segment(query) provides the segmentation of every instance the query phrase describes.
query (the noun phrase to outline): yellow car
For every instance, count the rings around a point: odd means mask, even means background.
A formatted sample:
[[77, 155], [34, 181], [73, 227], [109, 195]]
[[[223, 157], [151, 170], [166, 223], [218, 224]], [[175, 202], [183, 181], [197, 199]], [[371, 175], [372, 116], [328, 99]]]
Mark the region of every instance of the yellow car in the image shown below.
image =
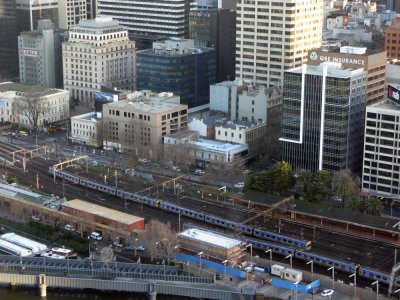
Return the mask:
[[28, 133], [24, 131], [19, 131], [19, 135], [22, 136], [28, 136]]

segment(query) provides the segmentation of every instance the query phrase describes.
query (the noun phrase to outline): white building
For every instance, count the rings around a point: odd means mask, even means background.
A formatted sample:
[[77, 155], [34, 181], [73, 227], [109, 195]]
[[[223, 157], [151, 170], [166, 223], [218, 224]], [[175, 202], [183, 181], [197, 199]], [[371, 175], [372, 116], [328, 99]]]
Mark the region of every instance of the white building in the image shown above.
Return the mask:
[[237, 4], [236, 55], [236, 77], [254, 86], [258, 85], [273, 86], [282, 86], [284, 70], [302, 65], [307, 59], [307, 51], [320, 47], [322, 40], [323, 16], [323, 0], [308, 0], [300, 1], [296, 0], [266, 1], [257, 0], [253, 1], [239, 0]]
[[102, 114], [99, 112], [91, 112], [73, 117], [71, 117], [71, 127], [70, 138], [71, 142], [81, 144], [88, 145], [96, 147], [102, 147]]
[[56, 85], [55, 61], [56, 57], [55, 48], [55, 35], [53, 27], [53, 23], [49, 20], [39, 20], [38, 25], [38, 29], [35, 31], [22, 32], [18, 38], [19, 66], [20, 82], [38, 85], [45, 87], [55, 87]]
[[37, 125], [38, 128], [46, 127], [52, 123], [65, 120], [69, 117], [69, 93], [65, 90], [44, 88], [39, 86], [34, 86], [25, 84], [9, 82], [0, 83], [0, 116], [2, 121], [7, 121], [29, 128], [34, 128], [34, 115], [38, 114]]
[[367, 106], [364, 147], [362, 185], [362, 191], [369, 194], [387, 197], [393, 197], [398, 198], [400, 194], [400, 161], [399, 157], [400, 147], [400, 143], [398, 137], [400, 134], [400, 87], [395, 94], [396, 102], [389, 99]]
[[59, 28], [61, 29], [68, 30], [73, 26], [78, 24], [80, 20], [84, 20], [87, 19], [87, 7], [88, 5], [85, 0], [60, 0], [58, 6]]
[[62, 44], [63, 57], [64, 79], [64, 88], [70, 92], [72, 98], [77, 99], [87, 106], [92, 106], [93, 102], [92, 95], [94, 91], [100, 91], [102, 85], [111, 88], [116, 87], [131, 90], [135, 89], [136, 66], [135, 43], [129, 40], [127, 30], [116, 21], [113, 21], [111, 17], [99, 17], [92, 20], [81, 20], [78, 25], [73, 26], [69, 33], [69, 41]]

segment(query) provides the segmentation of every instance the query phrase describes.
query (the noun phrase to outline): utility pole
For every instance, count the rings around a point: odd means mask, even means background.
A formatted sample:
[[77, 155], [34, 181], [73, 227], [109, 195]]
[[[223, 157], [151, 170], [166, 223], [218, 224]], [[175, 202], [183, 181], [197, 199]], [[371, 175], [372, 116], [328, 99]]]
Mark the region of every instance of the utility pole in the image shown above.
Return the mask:
[[117, 189], [118, 185], [118, 179], [117, 174], [118, 176], [117, 170], [114, 171], [115, 179], [115, 186]]
[[36, 187], [38, 191], [40, 189], [39, 182], [39, 176], [40, 175], [36, 174]]

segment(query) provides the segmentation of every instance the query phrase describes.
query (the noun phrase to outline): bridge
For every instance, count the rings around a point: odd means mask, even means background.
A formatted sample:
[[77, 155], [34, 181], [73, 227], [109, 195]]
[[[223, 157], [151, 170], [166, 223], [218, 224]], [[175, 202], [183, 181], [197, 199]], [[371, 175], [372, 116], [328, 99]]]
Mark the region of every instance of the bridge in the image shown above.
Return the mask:
[[0, 255], [0, 283], [15, 285], [29, 285], [39, 287], [41, 296], [45, 297], [47, 288], [65, 288], [90, 289], [142, 293], [146, 293], [150, 300], [155, 300], [157, 294], [173, 295], [197, 298], [211, 299], [254, 300], [255, 296], [254, 292], [243, 292], [231, 287], [214, 283], [214, 279], [206, 276], [198, 276], [185, 272], [174, 266], [114, 262], [106, 263], [89, 260], [59, 260], [40, 257], [20, 257]]

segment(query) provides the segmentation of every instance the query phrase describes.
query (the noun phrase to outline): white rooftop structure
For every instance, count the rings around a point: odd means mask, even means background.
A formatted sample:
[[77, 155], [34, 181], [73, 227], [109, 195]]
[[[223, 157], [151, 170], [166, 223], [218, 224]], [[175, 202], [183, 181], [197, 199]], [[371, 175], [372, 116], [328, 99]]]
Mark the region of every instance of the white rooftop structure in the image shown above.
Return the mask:
[[[365, 72], [363, 68], [354, 69], [348, 68], [344, 69], [344, 68], [341, 62], [324, 62], [319, 65], [313, 66], [315, 65], [309, 65], [305, 64], [300, 67], [298, 67], [288, 70], [288, 72], [298, 73], [302, 73], [304, 68], [306, 74], [317, 75], [323, 76], [324, 69], [326, 66], [327, 71], [326, 75], [330, 77], [341, 78], [350, 78], [357, 75], [361, 74]], [[347, 61], [343, 61], [343, 63], [352, 63], [351, 59], [347, 59]]]
[[210, 244], [214, 246], [223, 248], [228, 249], [235, 247], [240, 246], [242, 242], [239, 240], [233, 239], [216, 233], [203, 230], [196, 228], [192, 228], [177, 234], [180, 236], [184, 237], [204, 243]]
[[355, 47], [347, 46], [343, 46], [341, 47], [340, 48], [340, 53], [349, 54], [354, 54], [361, 55], [366, 54], [367, 48], [365, 47]]
[[230, 143], [220, 142], [214, 140], [204, 139], [199, 139], [196, 141], [189, 141], [189, 143], [203, 149], [213, 150], [219, 152], [225, 152], [230, 151], [236, 153], [247, 149], [249, 147], [245, 144], [234, 144]]
[[29, 250], [34, 254], [39, 254], [43, 252], [49, 248], [44, 244], [35, 241], [21, 236], [14, 233], [6, 233], [1, 236], [1, 240], [4, 240], [8, 242]]

